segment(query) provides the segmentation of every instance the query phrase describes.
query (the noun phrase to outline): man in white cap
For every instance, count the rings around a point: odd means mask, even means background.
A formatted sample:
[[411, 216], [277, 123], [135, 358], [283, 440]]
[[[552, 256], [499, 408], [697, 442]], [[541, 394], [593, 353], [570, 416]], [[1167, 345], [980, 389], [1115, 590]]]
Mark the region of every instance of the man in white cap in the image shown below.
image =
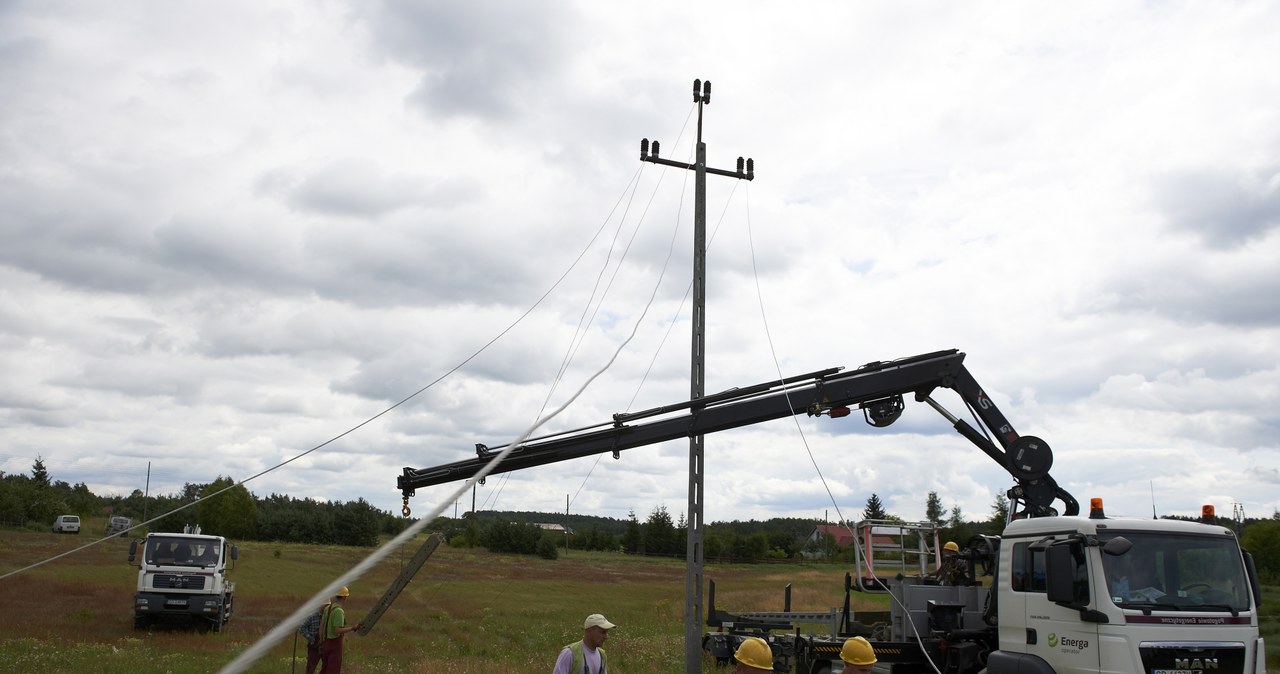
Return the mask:
[[600, 614], [591, 614], [584, 620], [584, 635], [583, 640], [566, 645], [560, 653], [553, 670], [553, 674], [607, 674], [606, 656], [602, 646], [606, 642], [608, 631], [616, 626]]

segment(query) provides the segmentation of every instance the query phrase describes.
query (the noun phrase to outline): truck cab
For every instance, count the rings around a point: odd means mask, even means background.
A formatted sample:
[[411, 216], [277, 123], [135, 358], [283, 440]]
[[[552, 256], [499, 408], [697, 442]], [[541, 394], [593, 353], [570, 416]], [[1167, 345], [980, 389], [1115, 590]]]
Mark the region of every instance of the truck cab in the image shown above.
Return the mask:
[[1020, 519], [1007, 525], [1000, 548], [1000, 572], [995, 579], [999, 606], [999, 648], [989, 656], [989, 672], [1159, 672], [1215, 671], [1224, 674], [1265, 673], [1265, 649], [1258, 630], [1256, 584], [1250, 558], [1241, 550], [1230, 528], [1191, 521], [1094, 517]]
[[139, 564], [134, 607], [135, 628], [144, 628], [161, 619], [182, 619], [220, 631], [232, 617], [235, 583], [227, 578], [230, 563], [238, 557], [238, 549], [220, 536], [201, 535], [198, 527], [190, 527], [183, 533], [151, 533], [140, 543], [135, 540], [130, 545], [129, 562]]
[[131, 518], [122, 516], [113, 516], [108, 519], [105, 530], [105, 536], [109, 537], [123, 534], [133, 527], [133, 522]]

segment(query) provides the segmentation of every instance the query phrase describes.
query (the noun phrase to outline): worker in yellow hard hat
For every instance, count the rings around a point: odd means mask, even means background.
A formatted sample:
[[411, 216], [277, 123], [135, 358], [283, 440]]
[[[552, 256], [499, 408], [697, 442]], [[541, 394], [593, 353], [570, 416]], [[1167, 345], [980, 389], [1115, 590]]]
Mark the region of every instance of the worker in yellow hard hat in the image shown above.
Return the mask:
[[848, 674], [871, 674], [873, 666], [877, 661], [873, 646], [866, 639], [860, 636], [856, 636], [846, 640], [842, 647], [840, 655], [841, 659], [844, 663], [844, 671]]
[[960, 547], [953, 541], [947, 541], [943, 546], [940, 564], [928, 577], [942, 584], [951, 585], [966, 584], [966, 571], [960, 556]]
[[324, 609], [321, 615], [320, 636], [321, 674], [340, 674], [342, 666], [343, 640], [345, 634], [359, 630], [362, 625], [347, 626], [344, 606], [350, 594], [349, 589], [343, 585]]
[[734, 654], [737, 665], [731, 674], [754, 674], [758, 672], [772, 672], [774, 668], [773, 655], [771, 648], [761, 637], [750, 637], [743, 640]]

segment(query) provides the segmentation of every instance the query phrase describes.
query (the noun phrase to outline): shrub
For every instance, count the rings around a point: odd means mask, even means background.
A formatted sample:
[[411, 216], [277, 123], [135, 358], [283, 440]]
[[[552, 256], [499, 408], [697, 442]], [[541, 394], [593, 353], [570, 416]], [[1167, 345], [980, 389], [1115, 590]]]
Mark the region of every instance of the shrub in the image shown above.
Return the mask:
[[552, 539], [544, 537], [537, 543], [537, 553], [542, 559], [554, 560], [558, 559], [558, 547]]

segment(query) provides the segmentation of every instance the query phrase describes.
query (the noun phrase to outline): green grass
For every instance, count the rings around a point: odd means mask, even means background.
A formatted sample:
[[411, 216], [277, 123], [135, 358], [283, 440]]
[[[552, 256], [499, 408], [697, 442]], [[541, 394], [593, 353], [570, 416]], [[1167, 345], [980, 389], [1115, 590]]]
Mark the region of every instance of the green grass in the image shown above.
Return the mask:
[[[581, 619], [589, 613], [601, 612], [619, 625], [606, 645], [612, 670], [629, 674], [683, 671], [684, 560], [645, 559], [625, 555], [574, 551], [554, 561], [441, 546], [367, 637], [349, 636], [343, 670], [349, 674], [517, 671], [549, 671], [561, 646], [581, 637]], [[169, 629], [133, 630], [131, 609], [137, 569], [126, 562], [128, 539], [116, 539], [0, 582], [8, 618], [0, 635], [0, 669], [17, 674], [76, 672], [201, 674], [218, 670], [250, 646], [314, 593], [368, 554], [366, 549], [252, 542], [240, 544], [240, 560], [232, 575], [237, 582], [237, 614], [223, 634]], [[782, 610], [783, 587], [791, 582], [793, 611], [826, 611], [840, 604], [844, 566], [788, 565], [709, 565], [705, 575], [717, 582], [717, 606], [729, 610]], [[0, 574], [87, 543], [94, 528], [79, 536], [56, 536], [48, 532], [0, 530]], [[420, 544], [413, 542], [352, 584], [347, 614], [357, 621], [367, 614]], [[253, 665], [249, 672], [290, 672], [303, 649], [292, 638], [272, 646], [268, 656]], [[1273, 654], [1280, 650], [1280, 626], [1273, 617], [1263, 624]], [[854, 610], [883, 610], [884, 598], [858, 595]], [[1267, 588], [1265, 608], [1271, 616], [1280, 615], [1280, 588]], [[1280, 672], [1274, 656], [1268, 660], [1272, 671]], [[703, 671], [717, 671], [707, 659]]]
[[1263, 586], [1261, 610], [1260, 635], [1266, 640], [1267, 648], [1267, 656], [1266, 660], [1268, 672], [1280, 672], [1280, 586]]

